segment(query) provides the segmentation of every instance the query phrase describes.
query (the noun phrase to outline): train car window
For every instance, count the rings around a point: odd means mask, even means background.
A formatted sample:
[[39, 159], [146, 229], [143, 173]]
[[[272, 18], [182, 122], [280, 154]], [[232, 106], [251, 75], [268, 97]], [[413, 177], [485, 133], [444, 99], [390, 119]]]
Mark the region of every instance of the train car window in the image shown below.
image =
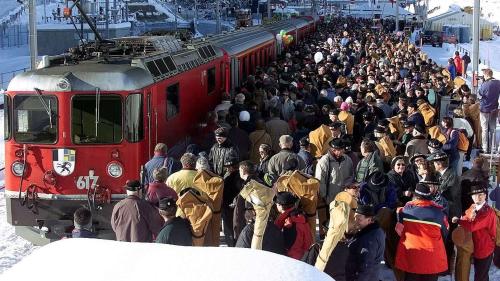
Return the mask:
[[57, 128], [58, 124], [57, 113], [57, 98], [54, 96], [44, 95], [40, 96], [36, 95], [19, 95], [14, 97], [13, 102], [13, 122], [14, 120], [13, 131], [14, 139], [19, 143], [39, 143], [52, 144], [57, 141]]
[[[96, 99], [96, 95], [77, 95], [72, 98], [72, 115], [71, 124], [72, 139], [75, 144], [114, 144], [122, 142], [122, 101], [119, 95], [100, 95], [97, 104]], [[98, 108], [99, 114], [96, 114]]]
[[179, 83], [176, 83], [176, 84], [169, 86], [166, 91], [167, 109], [167, 120], [169, 120], [173, 118], [179, 113], [180, 109], [179, 88]]
[[143, 111], [142, 94], [132, 94], [127, 97], [126, 101], [126, 105], [125, 128], [125, 133], [126, 139], [130, 142], [138, 142], [142, 140], [144, 136], [143, 123]]
[[216, 85], [216, 71], [215, 67], [214, 67], [207, 70], [207, 92], [209, 95], [213, 93], [215, 89]]
[[10, 139], [11, 131], [10, 125], [11, 119], [10, 113], [11, 107], [11, 102], [10, 97], [4, 94], [4, 140], [6, 140]]

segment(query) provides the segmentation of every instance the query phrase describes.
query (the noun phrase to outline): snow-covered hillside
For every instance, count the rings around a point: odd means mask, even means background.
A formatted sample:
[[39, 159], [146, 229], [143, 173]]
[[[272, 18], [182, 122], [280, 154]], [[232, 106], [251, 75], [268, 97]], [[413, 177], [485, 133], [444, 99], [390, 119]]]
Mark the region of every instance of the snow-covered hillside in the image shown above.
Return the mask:
[[[473, 6], [474, 0], [429, 0], [429, 10], [430, 12], [428, 16], [431, 17], [444, 13], [451, 9], [454, 10], [462, 8], [468, 6]], [[500, 23], [500, 0], [481, 0], [482, 17], [487, 20], [497, 24], [498, 26]]]

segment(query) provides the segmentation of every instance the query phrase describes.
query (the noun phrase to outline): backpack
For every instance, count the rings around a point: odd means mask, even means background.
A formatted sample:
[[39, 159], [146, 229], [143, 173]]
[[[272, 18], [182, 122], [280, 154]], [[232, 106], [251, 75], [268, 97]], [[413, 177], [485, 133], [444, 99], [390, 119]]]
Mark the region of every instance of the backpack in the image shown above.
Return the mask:
[[463, 152], [467, 152], [469, 147], [469, 139], [467, 138], [466, 131], [461, 129], [457, 129], [459, 136], [457, 148], [461, 151]]

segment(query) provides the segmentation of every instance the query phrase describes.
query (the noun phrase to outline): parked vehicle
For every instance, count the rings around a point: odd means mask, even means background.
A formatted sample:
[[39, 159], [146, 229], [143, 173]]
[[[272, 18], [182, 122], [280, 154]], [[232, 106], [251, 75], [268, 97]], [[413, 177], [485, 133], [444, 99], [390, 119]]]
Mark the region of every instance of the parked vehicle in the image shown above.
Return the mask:
[[439, 31], [424, 31], [422, 35], [422, 44], [429, 44], [433, 46], [433, 47], [437, 46], [442, 47], [444, 35], [444, 33]]

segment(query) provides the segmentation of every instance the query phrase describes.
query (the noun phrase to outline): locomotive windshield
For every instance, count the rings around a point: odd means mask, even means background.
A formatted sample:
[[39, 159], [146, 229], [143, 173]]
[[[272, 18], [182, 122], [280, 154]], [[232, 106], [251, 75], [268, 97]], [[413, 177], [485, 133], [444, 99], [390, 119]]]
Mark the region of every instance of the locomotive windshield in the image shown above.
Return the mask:
[[48, 144], [57, 142], [57, 99], [55, 96], [43, 95], [16, 95], [13, 100], [13, 119], [14, 123], [13, 127], [14, 131], [14, 139], [20, 143], [43, 143]]
[[122, 139], [122, 101], [119, 95], [78, 95], [73, 97], [72, 102], [72, 139], [75, 144], [113, 144], [120, 143]]
[[4, 140], [8, 140], [10, 137], [11, 128], [10, 127], [10, 97], [4, 94]]

